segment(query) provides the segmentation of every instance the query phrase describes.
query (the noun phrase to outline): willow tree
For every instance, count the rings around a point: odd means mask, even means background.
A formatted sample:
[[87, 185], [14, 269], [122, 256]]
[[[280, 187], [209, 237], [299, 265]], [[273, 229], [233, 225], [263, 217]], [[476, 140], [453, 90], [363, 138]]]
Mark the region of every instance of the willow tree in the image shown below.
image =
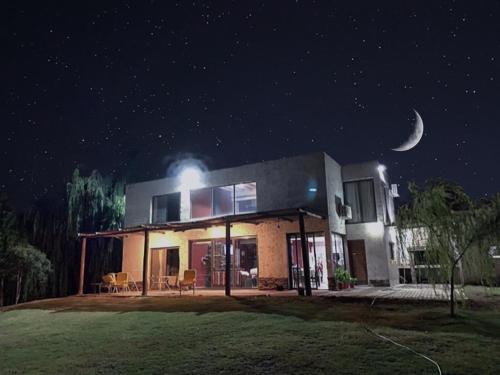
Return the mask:
[[[67, 186], [68, 213], [67, 220], [67, 236], [75, 240], [78, 232], [91, 232], [117, 229], [121, 228], [125, 209], [124, 183], [120, 181], [115, 181], [110, 178], [103, 178], [98, 171], [94, 171], [88, 176], [82, 176], [77, 168], [73, 174], [71, 182]], [[120, 252], [113, 239], [99, 239], [88, 245], [90, 258], [86, 270], [89, 276], [97, 277], [101, 274], [116, 269], [121, 262]]]
[[433, 181], [426, 183], [421, 189], [412, 183], [409, 187], [411, 198], [410, 203], [401, 207], [398, 212], [397, 223], [400, 243], [409, 250], [416, 249], [422, 249], [424, 266], [428, 272], [430, 281], [434, 286], [438, 281], [443, 282], [450, 294], [450, 315], [455, 317], [455, 285], [459, 269], [477, 277], [486, 285], [491, 281], [493, 273], [493, 264], [489, 251], [492, 246], [497, 244], [500, 227], [500, 196], [487, 200], [475, 201], [468, 196], [461, 187], [456, 184], [442, 181]]

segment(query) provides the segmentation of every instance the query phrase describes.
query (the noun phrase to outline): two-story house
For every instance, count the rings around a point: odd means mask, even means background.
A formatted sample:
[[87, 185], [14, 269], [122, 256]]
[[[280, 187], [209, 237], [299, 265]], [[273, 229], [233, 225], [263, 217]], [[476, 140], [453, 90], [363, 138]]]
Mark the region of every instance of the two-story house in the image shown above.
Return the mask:
[[122, 271], [128, 272], [136, 281], [146, 283], [146, 289], [162, 277], [182, 275], [185, 269], [196, 269], [196, 287], [215, 288], [226, 286], [229, 279], [232, 288], [289, 289], [310, 285], [314, 289], [333, 288], [335, 267], [345, 267], [362, 284], [386, 285], [398, 283], [398, 268], [395, 258], [394, 209], [393, 192], [384, 166], [376, 161], [342, 166], [325, 153], [310, 154], [211, 171], [198, 171], [188, 168], [177, 176], [126, 185], [125, 228], [120, 231], [87, 235], [82, 237], [103, 236], [123, 237], [123, 256]]

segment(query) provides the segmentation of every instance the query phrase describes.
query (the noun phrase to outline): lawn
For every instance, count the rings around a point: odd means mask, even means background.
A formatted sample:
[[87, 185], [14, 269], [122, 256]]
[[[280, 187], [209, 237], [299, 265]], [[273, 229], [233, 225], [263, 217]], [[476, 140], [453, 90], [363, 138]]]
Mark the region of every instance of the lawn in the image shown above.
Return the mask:
[[134, 373], [151, 374], [190, 374], [194, 373], [251, 374], [277, 373], [311, 374], [334, 373], [341, 374], [436, 373], [435, 367], [427, 361], [406, 350], [381, 340], [364, 328], [368, 327], [437, 360], [444, 374], [500, 373], [500, 315], [496, 306], [491, 308], [479, 307], [460, 310], [460, 318], [453, 320], [448, 318], [446, 306], [439, 305], [377, 303], [372, 309], [367, 303], [341, 302], [332, 298], [268, 297], [238, 298], [198, 297], [166, 298], [162, 297], [122, 298], [104, 296], [88, 298], [73, 297], [34, 303], [0, 313], [0, 374], [77, 374], [81, 373], [112, 374]]

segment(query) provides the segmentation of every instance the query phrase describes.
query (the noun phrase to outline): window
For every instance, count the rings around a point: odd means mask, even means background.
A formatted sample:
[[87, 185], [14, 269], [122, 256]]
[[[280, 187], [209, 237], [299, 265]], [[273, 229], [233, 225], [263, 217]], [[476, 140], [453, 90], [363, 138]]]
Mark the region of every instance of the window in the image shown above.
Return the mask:
[[346, 204], [350, 206], [352, 210], [352, 219], [347, 222], [349, 223], [354, 223], [373, 222], [377, 220], [376, 215], [374, 188], [373, 180], [363, 180], [361, 181], [346, 182], [344, 185]]
[[190, 192], [191, 204], [191, 218], [201, 218], [208, 217], [212, 216], [212, 188], [205, 188], [203, 189], [193, 190]]
[[390, 256], [390, 260], [393, 261], [395, 260], [394, 243], [390, 242], [389, 245]]
[[340, 267], [345, 268], [344, 245], [344, 240], [343, 236], [336, 233], [332, 233], [332, 248], [333, 246], [332, 252], [333, 258], [335, 265], [335, 267]]
[[180, 193], [172, 193], [164, 195], [157, 196], [153, 196], [152, 203], [152, 217], [151, 221], [153, 224], [169, 222], [170, 221], [180, 221]]
[[256, 183], [254, 182], [252, 183], [248, 183], [235, 185], [235, 213], [241, 213], [256, 212], [257, 208], [256, 191]]
[[213, 189], [214, 203], [213, 211], [214, 216], [221, 215], [228, 215], [234, 213], [234, 186], [232, 185], [230, 186], [216, 187]]
[[220, 216], [256, 212], [257, 208], [256, 191], [256, 182], [247, 183], [194, 190], [190, 191], [191, 207], [191, 218], [204, 218], [214, 216]]

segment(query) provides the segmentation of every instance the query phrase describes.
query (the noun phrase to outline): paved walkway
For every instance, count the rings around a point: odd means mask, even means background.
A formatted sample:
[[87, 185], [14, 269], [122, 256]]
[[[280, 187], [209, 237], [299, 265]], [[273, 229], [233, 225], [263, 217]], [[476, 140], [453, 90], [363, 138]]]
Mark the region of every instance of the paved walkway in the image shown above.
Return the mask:
[[[449, 295], [442, 286], [438, 285], [434, 288], [430, 285], [420, 285], [408, 284], [389, 287], [358, 286], [354, 288], [340, 291], [313, 290], [313, 296], [359, 298], [361, 299], [370, 298], [400, 300], [425, 301], [444, 301], [449, 299]], [[297, 296], [297, 290], [291, 290], [280, 291], [272, 290], [241, 289], [233, 289], [231, 292], [232, 296], [239, 297], [265, 296], [280, 297], [288, 297]], [[199, 297], [216, 296], [224, 296], [224, 289], [200, 289], [196, 290], [194, 295]], [[179, 290], [161, 291], [153, 291], [148, 292], [149, 296], [179, 297]], [[141, 296], [140, 292], [109, 293], [109, 295], [119, 297], [124, 297]], [[182, 296], [193, 296], [192, 291], [183, 291]]]

